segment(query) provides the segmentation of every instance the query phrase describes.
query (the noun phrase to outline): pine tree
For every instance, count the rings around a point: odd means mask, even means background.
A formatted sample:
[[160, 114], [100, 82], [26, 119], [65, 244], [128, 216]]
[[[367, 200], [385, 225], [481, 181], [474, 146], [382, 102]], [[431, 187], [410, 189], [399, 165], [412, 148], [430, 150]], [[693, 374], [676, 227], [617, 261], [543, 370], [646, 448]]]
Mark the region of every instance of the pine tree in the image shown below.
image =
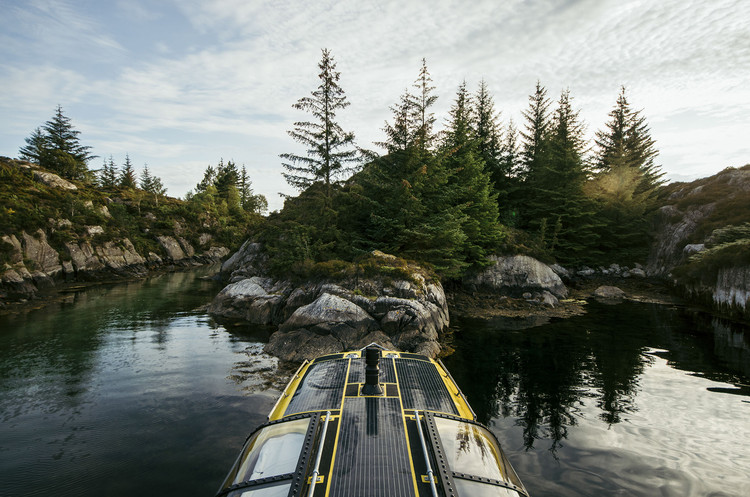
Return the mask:
[[27, 145], [23, 147], [19, 150], [19, 157], [22, 159], [39, 164], [40, 164], [48, 151], [49, 147], [47, 139], [41, 128], [37, 127], [34, 131], [31, 136], [25, 139]]
[[536, 217], [533, 212], [535, 205], [544, 201], [540, 175], [548, 159], [548, 143], [550, 123], [550, 119], [548, 111], [550, 103], [546, 90], [538, 80], [534, 93], [529, 96], [529, 108], [522, 113], [525, 119], [525, 131], [520, 133], [523, 139], [521, 151], [519, 174], [519, 187], [514, 193], [513, 201], [519, 205], [521, 226], [535, 230], [540, 226], [541, 219]]
[[645, 249], [648, 245], [648, 231], [649, 215], [653, 212], [657, 188], [662, 182], [662, 174], [654, 162], [657, 152], [644, 117], [637, 111], [632, 110], [626, 96], [626, 88], [622, 87], [605, 129], [596, 133], [597, 152], [595, 166], [597, 173], [587, 187], [588, 194], [599, 203], [601, 223], [599, 229], [600, 249], [609, 259], [629, 263], [643, 261], [646, 255]]
[[626, 88], [622, 86], [615, 107], [609, 114], [610, 120], [606, 125], [606, 130], [597, 132], [595, 141], [599, 149], [596, 160], [596, 170], [601, 173], [607, 172], [619, 166], [634, 168], [643, 176], [638, 188], [638, 193], [654, 189], [663, 183], [662, 178], [664, 174], [660, 171], [654, 160], [658, 153], [655, 147], [655, 142], [650, 135], [650, 131], [644, 116], [640, 115], [640, 111], [632, 110], [626, 96]]
[[447, 170], [448, 178], [440, 199], [444, 209], [459, 223], [462, 242], [456, 244], [456, 252], [453, 265], [443, 272], [448, 276], [458, 277], [468, 265], [486, 265], [488, 256], [497, 248], [500, 238], [497, 197], [492, 187], [492, 183], [489, 173], [485, 170], [479, 147], [480, 143], [471, 125], [472, 119], [470, 98], [464, 82], [458, 89], [455, 102], [450, 111], [450, 120], [445, 134], [446, 138], [442, 150], [442, 166]]
[[481, 80], [474, 99], [474, 103], [472, 124], [476, 138], [479, 155], [485, 164], [485, 168], [490, 174], [496, 189], [504, 189], [504, 182], [510, 174], [510, 170], [504, 170], [505, 163], [500, 161], [502, 147], [499, 120], [499, 112], [495, 112], [493, 99], [489, 92], [485, 81]]
[[69, 118], [63, 114], [62, 107], [58, 105], [54, 116], [42, 126], [41, 131], [38, 127], [31, 136], [26, 139], [27, 145], [20, 149], [19, 153], [22, 158], [35, 161], [41, 166], [55, 172], [61, 176], [70, 179], [86, 181], [92, 181], [94, 178], [86, 163], [97, 156], [90, 154], [91, 147], [81, 145], [79, 141], [80, 132], [74, 129]]
[[204, 172], [202, 180], [195, 186], [196, 193], [202, 193], [206, 192], [209, 186], [213, 186], [215, 182], [216, 178], [216, 170], [209, 164]]
[[132, 164], [128, 154], [126, 154], [125, 162], [122, 169], [120, 173], [119, 182], [119, 186], [123, 188], [130, 189], [134, 189], [137, 187], [136, 182], [137, 179], [135, 170]]
[[110, 155], [108, 159], [104, 163], [99, 175], [99, 181], [100, 187], [109, 190], [118, 186], [118, 172], [112, 156]]
[[286, 162], [282, 164], [286, 172], [282, 174], [290, 185], [300, 190], [306, 189], [315, 182], [320, 181], [325, 185], [324, 195], [329, 201], [332, 193], [331, 186], [350, 171], [346, 164], [356, 161], [356, 153], [353, 133], [345, 132], [336, 121], [336, 112], [349, 106], [343, 89], [339, 85], [340, 74], [336, 69], [336, 65], [328, 49], [323, 49], [320, 63], [319, 86], [310, 96], [301, 98], [293, 107], [312, 114], [314, 121], [296, 122], [294, 129], [288, 132], [293, 139], [307, 147], [307, 155], [298, 155], [290, 153], [280, 155]]
[[432, 94], [435, 88], [432, 84], [432, 79], [426, 65], [426, 59], [423, 58], [419, 76], [412, 86], [417, 90], [415, 94], [409, 95], [410, 99], [410, 127], [413, 131], [413, 140], [418, 149], [423, 151], [431, 149], [434, 140], [433, 127], [436, 120], [435, 116], [430, 110], [437, 100], [437, 96]]

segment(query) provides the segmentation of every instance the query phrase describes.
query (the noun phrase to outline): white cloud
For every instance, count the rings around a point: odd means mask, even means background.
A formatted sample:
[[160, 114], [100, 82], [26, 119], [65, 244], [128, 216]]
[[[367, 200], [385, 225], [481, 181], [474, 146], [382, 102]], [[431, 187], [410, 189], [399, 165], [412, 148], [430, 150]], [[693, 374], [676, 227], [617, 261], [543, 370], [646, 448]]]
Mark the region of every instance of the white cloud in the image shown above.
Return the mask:
[[[628, 86], [631, 104], [644, 109], [667, 166], [679, 170], [721, 167], [748, 151], [737, 130], [750, 129], [750, 92], [746, 72], [750, 64], [750, 2], [735, 0], [663, 0], [658, 2], [585, 0], [573, 1], [548, 0], [496, 2], [332, 0], [317, 2], [222, 0], [174, 0], [174, 16], [143, 2], [115, 2], [107, 14], [84, 13], [74, 2], [38, 0], [10, 8], [9, 33], [0, 34], [1, 85], [0, 112], [17, 117], [0, 129], [0, 146], [47, 120], [57, 102], [82, 112], [71, 117], [95, 140], [101, 154], [132, 152], [157, 172], [163, 165], [179, 172], [163, 170], [162, 177], [176, 185], [194, 185], [208, 162], [230, 154], [239, 162], [252, 163], [262, 177], [253, 181], [271, 198], [284, 187], [278, 155], [297, 146], [285, 134], [294, 121], [306, 118], [290, 106], [317, 86], [317, 64], [322, 46], [331, 49], [342, 73], [341, 83], [353, 105], [340, 115], [345, 127], [356, 132], [363, 147], [381, 139], [383, 122], [391, 117], [388, 108], [416, 78], [422, 57], [426, 57], [440, 98], [435, 110], [441, 123], [463, 78], [473, 92], [480, 78], [485, 78], [505, 119], [521, 124], [520, 114], [538, 78], [555, 101], [563, 88], [569, 87], [592, 133], [604, 124], [622, 83]], [[108, 24], [121, 22], [120, 17], [140, 22], [154, 36], [149, 51], [128, 54]], [[170, 186], [170, 194], [183, 194], [182, 186]]]

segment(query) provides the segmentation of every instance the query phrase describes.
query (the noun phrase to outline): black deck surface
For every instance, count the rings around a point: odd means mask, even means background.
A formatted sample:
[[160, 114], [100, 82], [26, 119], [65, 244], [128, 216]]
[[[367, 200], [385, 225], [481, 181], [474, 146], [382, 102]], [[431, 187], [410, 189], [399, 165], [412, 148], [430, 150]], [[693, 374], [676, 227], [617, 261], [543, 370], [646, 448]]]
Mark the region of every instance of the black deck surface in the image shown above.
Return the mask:
[[313, 364], [308, 370], [285, 412], [286, 416], [297, 413], [320, 410], [332, 410], [340, 408], [346, 377], [346, 373], [349, 359], [336, 359]]
[[397, 375], [403, 402], [404, 409], [429, 410], [451, 414], [458, 414], [450, 394], [437, 369], [431, 362], [406, 359], [395, 359]]
[[410, 467], [407, 444], [399, 398], [373, 397], [346, 397], [341, 421], [337, 452], [331, 477], [330, 496], [335, 497], [388, 497], [415, 496], [414, 485]]

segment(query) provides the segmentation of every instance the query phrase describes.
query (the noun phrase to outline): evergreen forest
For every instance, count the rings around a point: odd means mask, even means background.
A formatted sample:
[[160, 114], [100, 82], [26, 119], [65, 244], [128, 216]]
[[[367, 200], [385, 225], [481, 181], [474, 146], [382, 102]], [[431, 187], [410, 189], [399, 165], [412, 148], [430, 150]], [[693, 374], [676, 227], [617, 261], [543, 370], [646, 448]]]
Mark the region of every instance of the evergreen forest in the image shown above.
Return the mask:
[[[649, 246], [649, 218], [655, 207], [663, 175], [655, 161], [658, 152], [643, 113], [632, 106], [624, 86], [617, 95], [607, 121], [590, 142], [573, 97], [565, 88], [555, 100], [538, 81], [518, 122], [502, 120], [489, 87], [483, 80], [473, 92], [464, 82], [457, 87], [448, 114], [439, 121], [433, 109], [439, 96], [424, 59], [411, 85], [390, 108], [391, 116], [382, 126], [383, 138], [375, 152], [357, 145], [354, 132], [341, 128], [340, 117], [349, 105], [332, 53], [324, 48], [319, 64], [319, 85], [292, 106], [303, 116], [288, 132], [299, 151], [281, 155], [284, 179], [300, 194], [286, 197], [283, 210], [263, 217], [268, 205], [265, 196], [253, 193], [247, 169], [231, 160], [207, 167], [200, 182], [181, 200], [168, 198], [162, 182], [145, 164], [139, 175], [128, 154], [120, 167], [110, 154], [96, 170], [88, 166], [95, 158], [59, 105], [50, 121], [32, 132], [18, 156], [109, 198], [119, 198], [131, 216], [140, 217], [143, 209], [159, 218], [179, 219], [193, 226], [213, 226], [228, 246], [235, 248], [248, 236], [263, 243], [276, 275], [350, 275], [375, 249], [422, 264], [447, 281], [487, 265], [491, 255], [524, 254], [569, 266], [643, 263]], [[75, 200], [39, 202], [9, 191], [14, 200], [1, 214], [3, 232], [37, 229], [75, 204]]]
[[378, 152], [357, 147], [354, 132], [342, 129], [338, 117], [349, 105], [331, 52], [324, 49], [319, 64], [319, 86], [292, 106], [308, 116], [287, 133], [307, 152], [282, 154], [285, 179], [301, 193], [285, 200], [283, 211], [272, 213], [258, 235], [267, 250], [278, 273], [345, 272], [375, 249], [424, 264], [448, 280], [489, 264], [488, 256], [520, 253], [569, 266], [644, 262], [649, 246], [649, 216], [654, 210], [663, 175], [655, 161], [658, 152], [643, 113], [633, 108], [623, 86], [605, 124], [590, 144], [570, 90], [564, 89], [555, 101], [538, 81], [519, 122], [502, 121], [489, 87], [483, 80], [473, 92], [463, 83], [459, 85], [441, 130], [433, 109], [438, 96], [424, 59], [411, 87], [391, 106], [391, 116], [382, 129], [385, 135]]

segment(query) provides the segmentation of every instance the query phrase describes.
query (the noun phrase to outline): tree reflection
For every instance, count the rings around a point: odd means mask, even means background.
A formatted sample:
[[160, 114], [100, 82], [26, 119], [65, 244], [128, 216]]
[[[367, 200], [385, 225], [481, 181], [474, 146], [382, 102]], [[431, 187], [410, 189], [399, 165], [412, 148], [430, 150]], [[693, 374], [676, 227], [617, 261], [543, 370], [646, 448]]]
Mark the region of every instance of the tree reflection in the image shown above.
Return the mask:
[[523, 431], [524, 446], [530, 451], [538, 440], [551, 440], [550, 450], [554, 453], [567, 437], [569, 429], [577, 424], [582, 406], [591, 401], [601, 409], [600, 419], [607, 424], [615, 424], [627, 419], [627, 414], [637, 411], [636, 398], [640, 377], [653, 358], [644, 352], [660, 343], [673, 341], [672, 329], [664, 321], [674, 326], [681, 326], [674, 312], [638, 304], [605, 307], [593, 303], [589, 305], [589, 314], [523, 330], [502, 320], [463, 320], [456, 332], [456, 353], [445, 360], [475, 410], [479, 421], [488, 424], [492, 418], [513, 416]]

